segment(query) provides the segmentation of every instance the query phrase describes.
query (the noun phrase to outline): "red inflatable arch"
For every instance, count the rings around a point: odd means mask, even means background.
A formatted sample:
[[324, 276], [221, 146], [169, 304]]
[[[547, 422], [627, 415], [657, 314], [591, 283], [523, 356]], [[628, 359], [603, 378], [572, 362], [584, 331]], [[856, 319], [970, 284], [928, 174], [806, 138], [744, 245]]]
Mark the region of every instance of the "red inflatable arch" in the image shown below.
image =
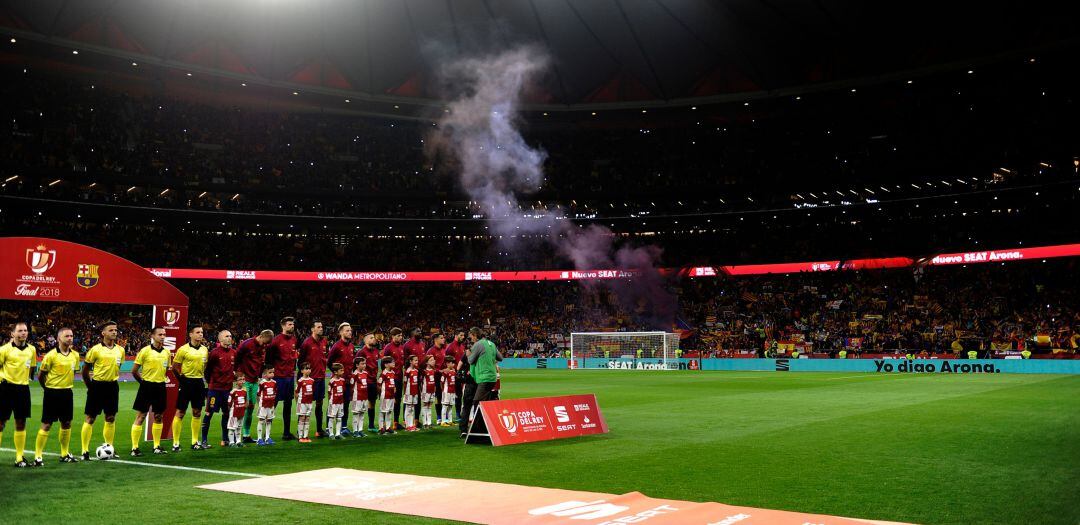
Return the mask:
[[[171, 284], [131, 261], [88, 246], [54, 239], [31, 237], [1, 237], [0, 242], [0, 253], [4, 254], [0, 270], [0, 298], [14, 300], [101, 303], [118, 304], [145, 304], [153, 307], [152, 326], [163, 326], [166, 331], [166, 347], [172, 352], [186, 342], [189, 300], [186, 295]], [[170, 371], [168, 387], [170, 408], [163, 416], [171, 421], [177, 384]], [[171, 425], [165, 425], [167, 435], [171, 429]]]

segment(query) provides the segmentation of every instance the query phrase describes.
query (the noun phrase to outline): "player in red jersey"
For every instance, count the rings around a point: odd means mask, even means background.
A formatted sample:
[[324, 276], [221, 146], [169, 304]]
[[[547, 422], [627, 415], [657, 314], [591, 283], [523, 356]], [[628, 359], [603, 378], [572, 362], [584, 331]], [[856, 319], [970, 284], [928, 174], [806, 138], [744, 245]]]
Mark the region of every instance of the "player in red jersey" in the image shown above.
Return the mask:
[[[433, 344], [426, 352], [426, 356], [434, 356], [435, 362], [436, 398], [434, 403], [437, 408], [440, 403], [442, 389], [441, 387], [442, 379], [442, 370], [447, 356], [446, 351], [446, 341], [445, 336], [441, 333], [437, 333], [432, 337]], [[441, 413], [437, 413], [438, 423], [441, 423]]]
[[297, 412], [298, 420], [297, 424], [298, 440], [301, 443], [310, 443], [309, 433], [310, 427], [310, 418], [312, 410], [312, 405], [314, 401], [314, 391], [315, 381], [311, 376], [312, 368], [310, 363], [305, 362], [300, 365], [300, 371], [301, 377], [297, 380], [295, 396], [297, 400]]
[[397, 375], [394, 370], [395, 362], [392, 357], [387, 356], [382, 359], [382, 371], [377, 380], [380, 391], [379, 423], [378, 434], [394, 434], [394, 423], [392, 419], [396, 399], [397, 383]]
[[328, 431], [330, 439], [342, 439], [341, 431], [342, 419], [344, 415], [344, 406], [346, 398], [347, 382], [344, 376], [345, 372], [344, 366], [340, 363], [332, 363], [331, 368], [333, 375], [329, 383], [329, 406], [327, 414], [328, 424], [330, 427]]
[[246, 413], [248, 404], [247, 393], [245, 387], [245, 376], [241, 373], [236, 371], [236, 376], [233, 384], [233, 388], [230, 393], [228, 399], [228, 423], [229, 437], [228, 446], [239, 447], [245, 446], [242, 439], [242, 423]]
[[368, 430], [372, 432], [376, 432], [375, 422], [374, 420], [378, 405], [377, 402], [379, 393], [376, 379], [379, 373], [379, 367], [380, 355], [379, 351], [376, 347], [376, 339], [374, 334], [370, 332], [364, 335], [363, 342], [363, 346], [357, 352], [357, 357], [362, 357], [365, 359], [368, 382], [368, 389], [366, 393], [366, 397], [368, 401]]
[[416, 413], [419, 400], [419, 383], [418, 356], [410, 356], [408, 359], [408, 364], [403, 376], [403, 381], [402, 386], [403, 390], [401, 401], [404, 405], [404, 422], [406, 426], [406, 431], [411, 432], [417, 431]]
[[350, 408], [352, 413], [352, 428], [353, 437], [364, 437], [363, 429], [369, 406], [367, 394], [368, 386], [368, 375], [366, 365], [366, 358], [361, 355], [354, 360], [355, 364], [354, 370], [350, 378], [353, 391]]
[[427, 347], [422, 337], [422, 330], [419, 328], [414, 328], [411, 332], [411, 336], [409, 340], [404, 343], [403, 347], [406, 362], [412, 356], [416, 356], [422, 366]]
[[432, 410], [437, 398], [436, 378], [438, 372], [435, 367], [436, 359], [434, 356], [427, 356], [426, 365], [421, 375], [421, 386], [420, 391], [421, 411], [420, 420], [421, 428], [428, 429], [432, 427]]
[[456, 370], [455, 363], [448, 358], [444, 364], [444, 368], [439, 372], [442, 379], [441, 390], [441, 410], [440, 425], [445, 427], [452, 426], [454, 415], [454, 410], [456, 399]]
[[[354, 345], [352, 342], [353, 334], [353, 330], [351, 326], [348, 322], [343, 322], [338, 326], [339, 340], [331, 347], [328, 358], [330, 363], [334, 363], [341, 364], [345, 372], [344, 379], [346, 383], [344, 405], [348, 406], [352, 394], [352, 390], [349, 385], [349, 380], [348, 371], [352, 370], [355, 353]], [[344, 428], [340, 433], [347, 436], [351, 434], [346, 425], [348, 413], [344, 413], [341, 417], [346, 419], [346, 421], [341, 422]]]
[[[307, 362], [311, 367], [311, 377], [313, 381], [314, 395], [314, 412], [316, 424], [316, 437], [323, 437], [323, 401], [325, 397], [328, 344], [327, 338], [323, 337], [324, 327], [322, 321], [313, 321], [310, 336], [305, 339], [300, 347], [299, 358], [300, 362]], [[310, 431], [308, 438], [310, 442]]]
[[[395, 327], [390, 330], [389, 334], [391, 338], [390, 342], [384, 346], [382, 353], [383, 357], [392, 357], [395, 362], [395, 369], [397, 376], [397, 385], [402, 385], [403, 372], [405, 366], [403, 340], [403, 331], [399, 328]], [[395, 430], [403, 428], [400, 424], [401, 397], [403, 389], [399, 387], [396, 391], [397, 398], [393, 405]]]
[[[466, 335], [464, 331], [459, 331], [455, 333], [453, 341], [447, 345], [447, 360], [452, 360], [456, 369], [457, 363], [461, 362], [465, 354], [465, 344]], [[461, 400], [462, 398], [461, 392], [462, 386], [461, 381], [455, 381], [455, 412], [456, 418], [460, 419]]]
[[203, 445], [208, 448], [208, 435], [213, 415], [216, 411], [221, 411], [221, 446], [227, 446], [229, 442], [229, 429], [228, 425], [229, 417], [229, 394], [235, 377], [234, 364], [235, 349], [233, 349], [233, 336], [229, 330], [222, 330], [217, 334], [218, 344], [209, 354], [204, 370], [204, 377], [208, 383], [208, 387], [201, 432]]
[[291, 432], [292, 405], [295, 388], [296, 367], [299, 357], [297, 336], [295, 334], [296, 323], [294, 317], [285, 317], [280, 322], [282, 332], [274, 337], [266, 351], [265, 358], [266, 364], [275, 367], [273, 379], [277, 384], [277, 391], [282, 405], [283, 421], [284, 430], [282, 436], [282, 441], [287, 441], [297, 439]]
[[278, 396], [278, 383], [274, 380], [275, 372], [275, 366], [264, 366], [261, 380], [258, 387], [258, 396], [259, 402], [257, 432], [257, 445], [262, 446], [275, 444], [270, 435], [272, 425], [275, 415]]

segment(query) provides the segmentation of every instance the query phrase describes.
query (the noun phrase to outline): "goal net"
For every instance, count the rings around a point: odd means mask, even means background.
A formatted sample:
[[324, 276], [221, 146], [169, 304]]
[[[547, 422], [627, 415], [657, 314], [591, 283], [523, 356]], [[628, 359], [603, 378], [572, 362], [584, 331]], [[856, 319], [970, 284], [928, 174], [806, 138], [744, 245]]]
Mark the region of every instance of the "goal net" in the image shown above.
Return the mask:
[[679, 334], [662, 332], [575, 332], [570, 335], [570, 368], [605, 369], [678, 369], [677, 353], [679, 342]]

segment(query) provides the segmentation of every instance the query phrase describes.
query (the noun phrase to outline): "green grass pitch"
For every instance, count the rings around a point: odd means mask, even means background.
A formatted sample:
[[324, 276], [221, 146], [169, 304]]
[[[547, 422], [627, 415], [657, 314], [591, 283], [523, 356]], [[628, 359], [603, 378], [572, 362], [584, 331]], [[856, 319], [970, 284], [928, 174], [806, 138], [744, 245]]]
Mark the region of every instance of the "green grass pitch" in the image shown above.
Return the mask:
[[[572, 371], [504, 371], [505, 397], [524, 397], [595, 392], [612, 432], [606, 435], [496, 448], [461, 444], [454, 429], [303, 445], [291, 441], [269, 448], [219, 449], [140, 458], [143, 462], [262, 474], [280, 474], [332, 466], [614, 493], [637, 491], [657, 497], [920, 523], [1080, 523], [1080, 377], [1044, 375], [895, 375], [818, 373]], [[64, 465], [48, 455], [45, 469], [11, 469], [12, 452], [0, 451], [0, 522], [31, 523], [46, 519], [98, 523], [134, 518], [142, 522], [226, 523], [231, 522], [290, 523], [301, 521], [385, 523], [432, 523], [436, 520], [201, 490], [194, 485], [237, 478], [222, 475], [103, 462]], [[117, 430], [118, 453], [127, 456], [135, 384], [124, 384]], [[39, 408], [35, 405], [33, 422], [28, 424], [28, 447], [32, 450]], [[453, 506], [456, 493], [423, 504]], [[13, 425], [10, 421], [1, 446], [11, 448]], [[76, 413], [81, 412], [84, 390], [76, 387]], [[47, 450], [58, 451], [57, 432], [54, 428]], [[101, 419], [95, 427], [93, 447], [101, 442]], [[220, 431], [216, 419], [209, 437], [216, 443]], [[78, 449], [78, 421], [73, 432], [73, 449]], [[41, 390], [34, 386], [32, 395], [39, 404]]]

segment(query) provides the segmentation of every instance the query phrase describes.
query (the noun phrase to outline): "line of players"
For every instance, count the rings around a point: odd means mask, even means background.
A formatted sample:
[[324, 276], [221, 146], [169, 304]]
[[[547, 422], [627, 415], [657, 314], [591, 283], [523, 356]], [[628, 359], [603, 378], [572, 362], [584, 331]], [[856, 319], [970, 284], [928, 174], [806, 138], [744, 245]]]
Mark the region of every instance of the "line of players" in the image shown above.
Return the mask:
[[[346, 322], [337, 326], [338, 340], [328, 351], [321, 321], [312, 322], [311, 334], [297, 347], [294, 318], [282, 318], [280, 335], [266, 329], [234, 348], [230, 330], [218, 331], [216, 347], [208, 352], [202, 326], [191, 327], [188, 342], [173, 355], [164, 347], [165, 329], [154, 327], [150, 343], [137, 353], [131, 375], [140, 383], [133, 407], [137, 414], [131, 429], [132, 456], [141, 456], [140, 443], [147, 414], [154, 414], [151, 429], [155, 454], [167, 453], [161, 445], [168, 368], [173, 368], [180, 385], [173, 423], [173, 452], [181, 451], [179, 440], [186, 411], [191, 408], [191, 449], [211, 448], [207, 437], [213, 413], [221, 410], [222, 445], [250, 443], [273, 444], [269, 431], [277, 403], [283, 404], [284, 426], [283, 440], [297, 439], [290, 432], [292, 398], [298, 401], [298, 429], [304, 442], [310, 442], [310, 417], [316, 416], [316, 437], [343, 437], [362, 433], [364, 412], [368, 415], [369, 431], [385, 433], [431, 425], [431, 407], [439, 407], [436, 424], [449, 427], [460, 416], [462, 379], [468, 380], [463, 331], [447, 346], [443, 334], [435, 334], [433, 347], [425, 349], [419, 330], [414, 330], [412, 340], [404, 344], [401, 329], [390, 330], [391, 341], [379, 352], [372, 333], [364, 335], [364, 346], [357, 352], [352, 342], [352, 327]], [[57, 332], [57, 347], [45, 354], [37, 377], [43, 388], [42, 425], [37, 436], [34, 463], [25, 461], [26, 421], [30, 416], [30, 382], [37, 369], [37, 351], [28, 341], [28, 324], [19, 322], [12, 326], [10, 342], [0, 347], [0, 440], [9, 417], [15, 417], [16, 468], [43, 464], [42, 454], [53, 423], [60, 421], [61, 463], [78, 461], [69, 451], [73, 407], [72, 388], [80, 359], [72, 344], [72, 331], [64, 327]], [[117, 344], [117, 323], [110, 321], [101, 324], [102, 341], [85, 354], [81, 371], [87, 393], [81, 437], [82, 459], [90, 459], [89, 447], [96, 418], [104, 413], [103, 437], [109, 456], [115, 458], [115, 416], [118, 411], [120, 369], [124, 359], [124, 349]], [[328, 364], [335, 374], [330, 380], [328, 430], [322, 431], [322, 402], [326, 395], [325, 373]], [[256, 399], [260, 400], [258, 440], [249, 437]], [[237, 386], [243, 391], [243, 419], [237, 413]], [[352, 431], [347, 423], [346, 405], [352, 415]], [[401, 424], [400, 413], [404, 404], [406, 426]], [[402, 367], [407, 355], [410, 367]], [[373, 425], [378, 412], [379, 428]]]

